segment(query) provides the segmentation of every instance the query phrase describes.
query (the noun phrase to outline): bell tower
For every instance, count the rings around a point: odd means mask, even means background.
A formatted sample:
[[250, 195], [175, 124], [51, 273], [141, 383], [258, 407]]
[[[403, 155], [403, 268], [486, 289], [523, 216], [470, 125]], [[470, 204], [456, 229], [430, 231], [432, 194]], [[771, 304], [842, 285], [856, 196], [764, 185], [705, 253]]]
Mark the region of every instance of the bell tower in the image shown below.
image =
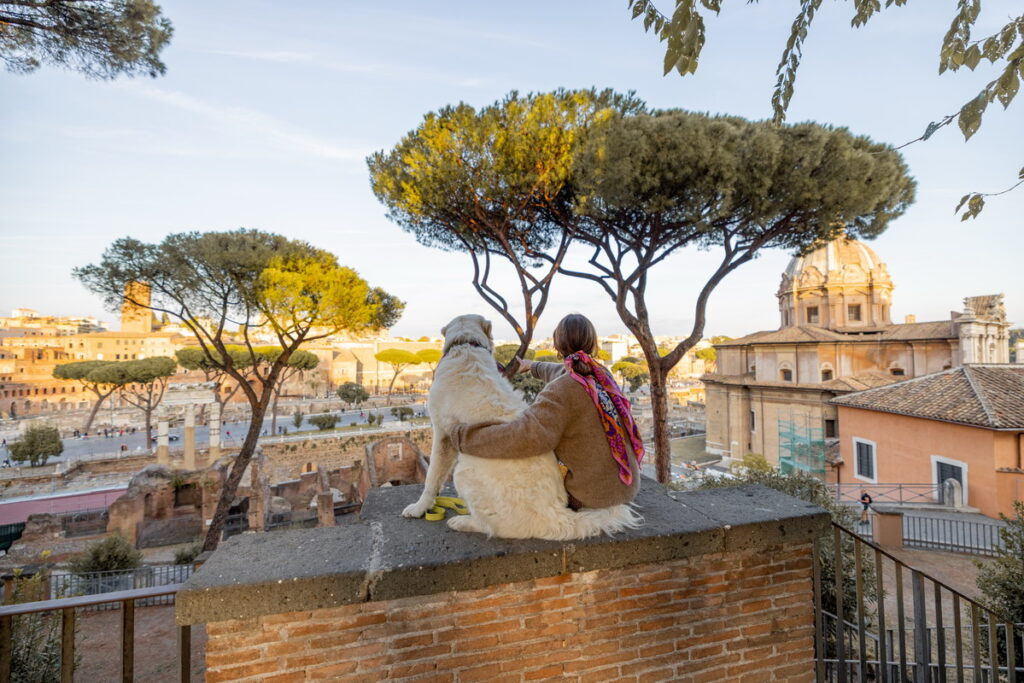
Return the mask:
[[153, 330], [153, 314], [149, 307], [151, 299], [151, 287], [145, 283], [132, 281], [125, 285], [124, 297], [121, 309], [121, 332], [135, 332], [148, 333]]

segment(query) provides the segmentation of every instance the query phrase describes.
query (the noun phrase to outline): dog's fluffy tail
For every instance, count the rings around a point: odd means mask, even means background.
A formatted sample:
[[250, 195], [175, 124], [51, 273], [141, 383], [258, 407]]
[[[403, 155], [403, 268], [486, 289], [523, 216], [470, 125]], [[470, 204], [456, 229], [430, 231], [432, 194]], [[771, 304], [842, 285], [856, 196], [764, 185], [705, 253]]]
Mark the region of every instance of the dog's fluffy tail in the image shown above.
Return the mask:
[[625, 530], [639, 528], [643, 523], [643, 517], [629, 504], [622, 504], [605, 508], [585, 508], [575, 512], [575, 538], [585, 538], [599, 535], [603, 533], [611, 535]]

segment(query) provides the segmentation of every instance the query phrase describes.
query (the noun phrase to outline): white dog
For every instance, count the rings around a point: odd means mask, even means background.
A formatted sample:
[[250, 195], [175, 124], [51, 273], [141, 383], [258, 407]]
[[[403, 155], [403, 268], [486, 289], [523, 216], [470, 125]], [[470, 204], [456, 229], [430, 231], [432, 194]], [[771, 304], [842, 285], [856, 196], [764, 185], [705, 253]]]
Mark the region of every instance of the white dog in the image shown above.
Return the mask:
[[436, 370], [428, 401], [433, 430], [432, 450], [423, 493], [417, 502], [405, 508], [404, 517], [423, 517], [454, 467], [454, 481], [471, 514], [451, 517], [448, 526], [457, 531], [478, 532], [505, 538], [536, 538], [554, 540], [578, 539], [640, 526], [641, 518], [629, 505], [574, 511], [567, 507], [567, 495], [555, 456], [550, 452], [533, 456], [507, 459], [485, 458], [456, 453], [448, 435], [453, 424], [514, 420], [527, 406], [499, 371], [494, 360], [490, 322], [478, 315], [464, 315], [456, 318], [440, 331], [445, 338], [444, 355]]

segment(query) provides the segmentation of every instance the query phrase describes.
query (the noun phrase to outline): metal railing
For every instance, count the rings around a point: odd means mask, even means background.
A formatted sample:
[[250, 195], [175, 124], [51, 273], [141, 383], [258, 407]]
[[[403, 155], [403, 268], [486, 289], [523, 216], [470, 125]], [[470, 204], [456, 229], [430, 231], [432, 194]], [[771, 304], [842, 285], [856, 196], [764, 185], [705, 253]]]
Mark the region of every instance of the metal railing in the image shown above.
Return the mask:
[[942, 504], [942, 486], [935, 484], [920, 484], [886, 483], [876, 484], [854, 483], [827, 484], [833, 493], [837, 502], [846, 503], [858, 503], [862, 492], [867, 492], [872, 498], [874, 503], [915, 504]]
[[[121, 591], [154, 588], [182, 584], [196, 571], [195, 564], [149, 566], [123, 571], [92, 572], [78, 574], [67, 572], [52, 572], [48, 578], [49, 587], [48, 594], [51, 599], [88, 595], [99, 595]], [[146, 606], [161, 604], [174, 604], [173, 595], [145, 602]], [[106, 602], [85, 609], [100, 610], [118, 609], [117, 602]]]
[[816, 679], [821, 683], [864, 681], [930, 683], [934, 681], [966, 683], [1024, 683], [1024, 624], [1014, 624], [939, 581], [907, 565], [853, 533], [833, 523], [831, 533], [815, 541], [813, 549], [813, 585], [815, 608]]
[[903, 541], [905, 546], [917, 548], [947, 550], [982, 555], [997, 556], [999, 551], [1004, 545], [1000, 532], [1004, 526], [995, 522], [990, 523], [946, 518], [921, 517], [909, 515], [903, 515]]
[[[59, 613], [61, 620], [60, 659], [60, 683], [72, 683], [76, 659], [75, 652], [76, 611], [82, 609], [93, 608], [102, 603], [114, 602], [122, 612], [121, 627], [121, 680], [132, 681], [134, 677], [135, 605], [166, 596], [174, 596], [181, 588], [180, 584], [159, 587], [128, 590], [107, 593], [100, 596], [86, 596], [0, 606], [0, 680], [10, 680], [14, 661], [14, 619], [19, 616], [46, 613]], [[177, 680], [188, 683], [191, 673], [191, 626], [178, 626]]]

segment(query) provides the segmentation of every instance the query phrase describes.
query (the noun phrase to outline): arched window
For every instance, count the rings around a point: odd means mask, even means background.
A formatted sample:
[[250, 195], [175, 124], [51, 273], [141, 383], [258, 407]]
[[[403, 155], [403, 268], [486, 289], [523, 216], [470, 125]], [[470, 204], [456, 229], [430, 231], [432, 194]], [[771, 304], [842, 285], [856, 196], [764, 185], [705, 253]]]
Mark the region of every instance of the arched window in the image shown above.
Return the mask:
[[901, 368], [897, 367], [891, 367], [890, 370], [890, 375], [900, 377], [905, 376], [905, 370]]
[[834, 374], [832, 368], [823, 368], [821, 371], [821, 381], [824, 382], [830, 381], [834, 378]]

